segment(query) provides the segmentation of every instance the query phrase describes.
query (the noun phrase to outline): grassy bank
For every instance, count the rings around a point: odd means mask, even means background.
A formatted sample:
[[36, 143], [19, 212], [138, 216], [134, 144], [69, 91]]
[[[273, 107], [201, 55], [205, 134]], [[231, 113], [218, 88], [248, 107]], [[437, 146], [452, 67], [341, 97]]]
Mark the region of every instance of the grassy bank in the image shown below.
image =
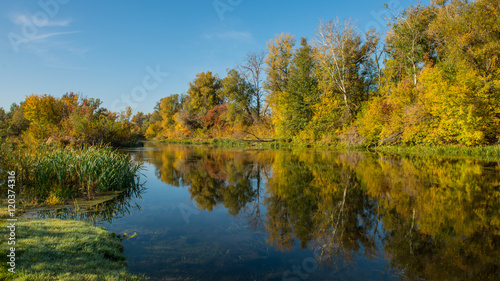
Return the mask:
[[5, 223], [1, 223], [0, 230], [1, 243], [0, 248], [1, 255], [0, 272], [0, 280], [83, 280], [140, 280], [144, 278], [129, 274], [126, 270], [126, 262], [122, 253], [123, 248], [119, 239], [116, 235], [105, 230], [80, 221], [68, 221], [51, 219], [49, 220], [33, 220], [17, 221], [16, 226], [16, 246], [15, 274], [8, 272], [7, 255], [10, 251], [10, 247], [7, 243], [10, 232]]
[[284, 142], [278, 141], [264, 141], [246, 140], [227, 138], [217, 138], [213, 139], [191, 139], [169, 140], [162, 140], [158, 142], [165, 143], [174, 144], [197, 145], [209, 145], [217, 147], [238, 148], [257, 148], [268, 149], [283, 148], [302, 147], [306, 147], [306, 145], [302, 145]]

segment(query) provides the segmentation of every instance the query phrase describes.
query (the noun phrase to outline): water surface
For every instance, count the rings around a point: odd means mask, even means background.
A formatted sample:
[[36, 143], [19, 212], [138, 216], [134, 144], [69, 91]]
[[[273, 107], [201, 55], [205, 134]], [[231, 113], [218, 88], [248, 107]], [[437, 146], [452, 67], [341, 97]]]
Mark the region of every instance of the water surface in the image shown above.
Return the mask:
[[[154, 280], [500, 280], [500, 163], [480, 160], [384, 156], [377, 154], [304, 150], [221, 149], [204, 146], [188, 146], [146, 143], [145, 147], [129, 150], [131, 157], [146, 164], [144, 189], [99, 206], [94, 212], [76, 216], [104, 226], [119, 234], [128, 233], [123, 242], [130, 272], [149, 276]], [[68, 216], [68, 212], [61, 211], [39, 216]]]

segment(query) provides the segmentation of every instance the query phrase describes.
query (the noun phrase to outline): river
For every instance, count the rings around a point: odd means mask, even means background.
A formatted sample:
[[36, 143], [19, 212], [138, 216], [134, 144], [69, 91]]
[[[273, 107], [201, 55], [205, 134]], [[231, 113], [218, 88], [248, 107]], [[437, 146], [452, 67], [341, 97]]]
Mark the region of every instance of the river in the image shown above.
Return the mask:
[[99, 206], [92, 212], [77, 214], [74, 209], [39, 213], [39, 217], [77, 218], [91, 221], [121, 235], [130, 273], [148, 275], [153, 280], [459, 280], [500, 280], [500, 163], [492, 161], [430, 157], [404, 157], [362, 152], [336, 152], [307, 149], [292, 150], [227, 149], [198, 146], [176, 145], [147, 142], [144, 147], [126, 150], [133, 159], [145, 163], [141, 188]]

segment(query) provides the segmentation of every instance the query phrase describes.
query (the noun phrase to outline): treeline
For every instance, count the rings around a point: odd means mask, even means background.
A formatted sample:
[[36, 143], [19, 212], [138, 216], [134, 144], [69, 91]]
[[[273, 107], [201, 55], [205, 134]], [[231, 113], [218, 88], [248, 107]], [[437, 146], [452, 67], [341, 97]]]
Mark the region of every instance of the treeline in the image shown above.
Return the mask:
[[227, 77], [222, 79], [209, 71], [197, 74], [196, 79], [189, 83], [187, 94], [173, 95], [163, 98], [157, 105], [149, 120], [150, 124], [145, 133], [146, 138], [167, 138], [171, 139], [188, 138], [213, 138], [233, 135], [238, 132], [247, 132], [248, 128], [258, 128], [261, 135], [272, 135], [272, 130], [266, 110], [262, 108], [264, 104], [264, 99], [261, 79], [264, 74], [264, 53], [252, 53], [248, 55], [247, 60], [236, 69], [228, 70]]
[[145, 133], [145, 137], [161, 139], [234, 137], [241, 138], [246, 136], [271, 137], [286, 141], [306, 143], [342, 143], [352, 145], [376, 145], [393, 143], [410, 144], [454, 144], [470, 146], [498, 143], [500, 135], [500, 5], [497, 0], [457, 1], [435, 0], [431, 4], [411, 6], [389, 19], [390, 28], [384, 38], [373, 29], [362, 35], [351, 21], [333, 20], [320, 23], [312, 41], [302, 37], [298, 47], [292, 35], [282, 34], [267, 43], [267, 52], [250, 53], [235, 69], [228, 70], [226, 78], [221, 78], [209, 71], [201, 73], [190, 83], [187, 93], [162, 98], [148, 120], [150, 124]]
[[7, 113], [0, 107], [0, 172], [0, 191], [7, 196], [7, 182], [9, 174], [5, 171], [14, 171], [16, 176], [15, 192], [18, 196], [18, 203], [25, 208], [41, 203], [52, 205], [63, 204], [67, 199], [85, 196], [89, 198], [112, 191], [133, 191], [139, 187], [138, 178], [142, 165], [135, 163], [128, 157], [108, 147], [128, 146], [133, 144], [143, 136], [141, 125], [147, 116], [140, 113], [133, 116], [130, 107], [120, 113], [112, 112], [102, 107], [99, 99], [80, 97], [72, 92], [58, 98], [48, 95], [30, 95], [19, 105], [13, 104]]
[[98, 99], [80, 97], [74, 93], [68, 93], [59, 98], [49, 95], [31, 95], [18, 105], [14, 103], [8, 113], [0, 107], [0, 138], [21, 140], [26, 143], [35, 145], [44, 142], [59, 144], [80, 144], [121, 146], [130, 144], [143, 136], [148, 124], [142, 129], [147, 116], [140, 112], [133, 116], [130, 107], [120, 113], [112, 112], [101, 106], [102, 102]]

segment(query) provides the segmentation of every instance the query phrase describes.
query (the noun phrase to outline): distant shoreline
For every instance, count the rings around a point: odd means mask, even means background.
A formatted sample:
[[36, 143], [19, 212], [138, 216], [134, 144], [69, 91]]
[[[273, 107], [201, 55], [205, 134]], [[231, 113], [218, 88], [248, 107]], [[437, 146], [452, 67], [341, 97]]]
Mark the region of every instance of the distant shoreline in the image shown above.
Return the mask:
[[293, 148], [312, 148], [336, 150], [354, 150], [385, 153], [400, 155], [438, 156], [449, 157], [465, 157], [484, 158], [488, 160], [500, 160], [500, 145], [478, 146], [469, 147], [454, 145], [437, 145], [433, 146], [423, 145], [416, 145], [412, 146], [402, 145], [382, 145], [377, 147], [373, 146], [366, 147], [364, 146], [355, 146], [315, 143], [309, 144], [279, 141], [263, 142], [225, 138], [220, 139], [190, 139], [162, 140], [150, 141], [154, 142], [174, 144], [197, 145], [212, 145], [217, 147], [238, 148], [245, 148], [254, 147], [264, 149]]

